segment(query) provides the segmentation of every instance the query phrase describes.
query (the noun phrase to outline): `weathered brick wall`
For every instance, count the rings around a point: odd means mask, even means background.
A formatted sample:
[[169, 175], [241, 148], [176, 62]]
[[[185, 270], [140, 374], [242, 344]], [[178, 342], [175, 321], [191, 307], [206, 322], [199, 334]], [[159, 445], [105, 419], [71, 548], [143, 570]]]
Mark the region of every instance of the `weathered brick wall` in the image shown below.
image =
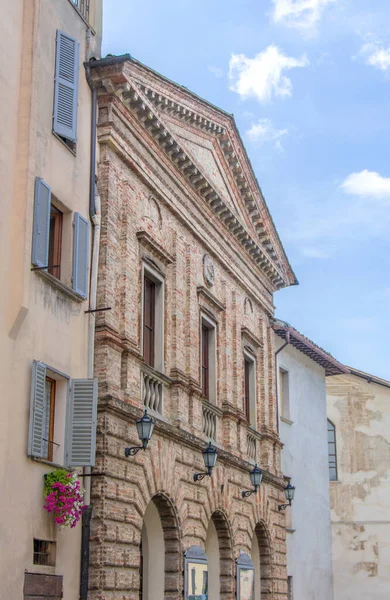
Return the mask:
[[[166, 549], [166, 569], [165, 598], [182, 598], [183, 552], [193, 544], [204, 546], [209, 520], [213, 517], [219, 535], [224, 599], [234, 598], [234, 562], [241, 551], [250, 553], [253, 535], [257, 535], [262, 554], [262, 599], [285, 600], [287, 596], [284, 515], [276, 509], [284, 494], [280, 470], [280, 445], [276, 430], [276, 410], [273, 336], [269, 324], [272, 308], [272, 294], [237, 242], [218, 219], [180, 180], [174, 170], [152, 145], [147, 133], [118, 98], [102, 93], [100, 97], [99, 126], [100, 155], [99, 188], [102, 204], [102, 225], [98, 306], [111, 307], [110, 311], [97, 314], [95, 368], [99, 381], [100, 399], [97, 456], [97, 469], [106, 475], [93, 481], [93, 501], [94, 511], [91, 554], [90, 595], [92, 600], [114, 598], [139, 599], [140, 540], [144, 512], [153, 497], [162, 518]], [[131, 459], [124, 456], [124, 447], [138, 444], [134, 422], [141, 415], [141, 368], [143, 363], [141, 343], [142, 265], [144, 261], [152, 262], [165, 278], [164, 337], [164, 373], [170, 379], [165, 388], [163, 418], [158, 421], [147, 451]], [[206, 439], [203, 433], [200, 375], [200, 310], [213, 316], [217, 324], [217, 406], [219, 410], [217, 440], [220, 450], [216, 467], [211, 478], [194, 483], [193, 472], [203, 470], [202, 451]], [[266, 471], [260, 492], [244, 500], [240, 492], [250, 486], [247, 447], [248, 424], [243, 411], [243, 345], [249, 345], [256, 357], [257, 409], [257, 461]], [[203, 258], [206, 253], [213, 257], [215, 268], [215, 284], [208, 288], [203, 277]]]

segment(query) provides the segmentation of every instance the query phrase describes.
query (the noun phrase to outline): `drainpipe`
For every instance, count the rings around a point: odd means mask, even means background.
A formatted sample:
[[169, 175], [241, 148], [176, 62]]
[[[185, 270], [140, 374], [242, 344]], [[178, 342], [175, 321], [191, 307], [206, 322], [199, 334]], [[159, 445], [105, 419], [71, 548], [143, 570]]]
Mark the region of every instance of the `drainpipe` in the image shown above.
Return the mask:
[[290, 333], [288, 330], [286, 333], [285, 343], [275, 352], [275, 360], [276, 378], [275, 383], [276, 383], [275, 387], [276, 391], [276, 398], [277, 404], [276, 408], [277, 412], [277, 432], [279, 436], [279, 409], [278, 388], [278, 378], [277, 359], [276, 361], [277, 356], [290, 342]]
[[[97, 111], [97, 92], [91, 79], [89, 66], [85, 65], [87, 81], [91, 90], [92, 111], [91, 116], [91, 138], [90, 161], [90, 194], [89, 211], [93, 229], [89, 303], [89, 310], [94, 310], [96, 307], [97, 285], [98, 267], [101, 225], [100, 198], [97, 193], [96, 178], [96, 151]], [[83, 471], [84, 477], [84, 502], [87, 507], [83, 513], [82, 520], [81, 557], [80, 576], [80, 600], [87, 600], [88, 594], [89, 564], [90, 526], [92, 514], [91, 497], [91, 467], [84, 467]], [[95, 313], [90, 311], [88, 330], [88, 378], [92, 378], [94, 374], [94, 355]]]

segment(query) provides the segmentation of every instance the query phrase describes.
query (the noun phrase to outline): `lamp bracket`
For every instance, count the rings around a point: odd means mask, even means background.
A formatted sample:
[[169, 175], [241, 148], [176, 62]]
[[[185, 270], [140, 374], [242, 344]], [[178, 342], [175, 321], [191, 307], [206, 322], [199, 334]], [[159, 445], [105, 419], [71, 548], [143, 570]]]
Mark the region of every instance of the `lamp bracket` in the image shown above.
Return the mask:
[[207, 472], [203, 472], [201, 473], [195, 473], [193, 477], [194, 477], [194, 481], [199, 481], [203, 480], [206, 476], [210, 476], [212, 474]]
[[245, 498], [250, 496], [257, 491], [257, 490], [252, 489], [254, 490], [250, 490], [242, 491], [241, 496], [242, 494], [242, 498]]
[[278, 505], [278, 510], [280, 511], [284, 510], [288, 507], [291, 506], [291, 502], [290, 502], [286, 504]]
[[125, 448], [125, 452], [124, 452], [126, 457], [136, 455], [139, 451], [140, 449], [144, 450], [146, 449], [142, 446], [138, 446], [140, 447], [135, 447]]

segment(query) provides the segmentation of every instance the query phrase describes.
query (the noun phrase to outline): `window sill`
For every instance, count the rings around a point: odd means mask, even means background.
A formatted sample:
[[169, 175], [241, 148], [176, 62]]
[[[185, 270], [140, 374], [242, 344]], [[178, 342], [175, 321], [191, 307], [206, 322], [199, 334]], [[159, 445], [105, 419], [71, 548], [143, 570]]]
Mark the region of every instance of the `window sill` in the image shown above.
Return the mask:
[[285, 423], [289, 425], [293, 425], [294, 423], [295, 422], [291, 420], [286, 417], [282, 416], [280, 416], [280, 420]]
[[332, 484], [340, 484], [343, 483], [339, 480], [329, 480], [329, 483]]
[[288, 528], [286, 528], [286, 532], [290, 534], [291, 534], [295, 533], [296, 529]]
[[69, 468], [63, 465], [56, 463], [53, 462], [47, 459], [42, 458], [33, 456], [29, 456], [30, 460], [34, 461], [35, 462], [47, 465], [53, 468], [65, 469], [66, 470], [71, 473], [74, 472], [74, 469]]
[[53, 135], [75, 158], [76, 156], [76, 150], [74, 150], [68, 146], [58, 134], [53, 130], [52, 131]]
[[34, 272], [38, 275], [38, 276], [42, 278], [55, 288], [63, 293], [73, 300], [80, 303], [85, 301], [86, 299], [71, 288], [53, 276], [49, 273], [43, 270], [38, 270]]

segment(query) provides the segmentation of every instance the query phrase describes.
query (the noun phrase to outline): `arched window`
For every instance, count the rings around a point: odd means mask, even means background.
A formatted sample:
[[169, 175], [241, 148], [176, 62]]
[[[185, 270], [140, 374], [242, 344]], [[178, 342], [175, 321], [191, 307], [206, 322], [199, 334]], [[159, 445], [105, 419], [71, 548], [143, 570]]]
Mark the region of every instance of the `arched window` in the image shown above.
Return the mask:
[[328, 419], [327, 423], [328, 425], [328, 455], [329, 473], [329, 477], [330, 481], [337, 481], [337, 466], [336, 443], [336, 438], [335, 427], [333, 423]]

